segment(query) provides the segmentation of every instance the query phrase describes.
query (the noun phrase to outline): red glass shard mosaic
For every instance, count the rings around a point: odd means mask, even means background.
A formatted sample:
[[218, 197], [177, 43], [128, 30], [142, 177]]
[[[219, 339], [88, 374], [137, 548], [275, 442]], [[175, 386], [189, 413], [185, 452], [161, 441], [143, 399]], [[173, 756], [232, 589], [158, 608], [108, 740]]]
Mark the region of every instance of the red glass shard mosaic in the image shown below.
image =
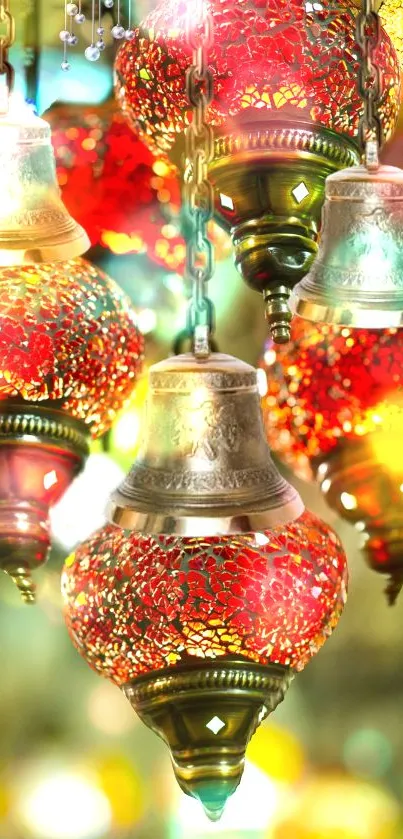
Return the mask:
[[276, 347], [271, 342], [267, 346], [261, 365], [266, 370], [268, 390], [262, 401], [269, 446], [302, 477], [309, 478], [311, 474], [310, 463], [313, 458], [330, 453], [341, 439], [356, 439], [381, 430], [390, 423], [398, 411], [400, 427], [403, 416], [403, 334], [397, 329], [377, 330], [352, 329], [311, 324], [295, 317], [292, 327], [292, 341], [287, 345]]
[[27, 402], [38, 402], [63, 410], [86, 423], [94, 436], [106, 431], [132, 391], [141, 366], [143, 341], [136, 327], [135, 316], [128, 299], [114, 282], [102, 272], [83, 259], [77, 259], [69, 262], [12, 267], [0, 269], [0, 399], [21, 399]]
[[119, 684], [125, 684], [140, 674], [203, 659], [240, 658], [263, 664], [274, 662], [301, 670], [322, 645], [337, 623], [346, 598], [347, 569], [345, 554], [335, 533], [312, 513], [305, 512], [297, 521], [267, 532], [221, 537], [196, 538], [161, 535], [153, 536], [128, 533], [110, 524], [99, 530], [66, 561], [62, 584], [68, 630], [77, 648], [92, 667]]
[[[356, 138], [362, 107], [357, 87], [359, 49], [355, 42], [355, 18], [357, 10], [349, 0], [323, 0], [313, 3], [302, 0], [210, 0], [208, 5], [213, 17], [214, 44], [210, 52], [210, 65], [214, 75], [215, 94], [207, 118], [223, 132], [257, 119], [263, 124], [268, 117], [316, 122], [341, 134]], [[137, 29], [134, 39], [125, 43], [119, 51], [116, 62], [118, 101], [133, 127], [152, 148], [167, 152], [188, 123], [190, 115], [185, 86], [185, 75], [191, 56], [186, 40], [186, 19], [192, 0], [162, 0]], [[375, 63], [381, 68], [383, 91], [380, 113], [385, 136], [389, 137], [397, 118], [399, 95], [399, 73], [396, 52], [387, 34], [383, 29]]]

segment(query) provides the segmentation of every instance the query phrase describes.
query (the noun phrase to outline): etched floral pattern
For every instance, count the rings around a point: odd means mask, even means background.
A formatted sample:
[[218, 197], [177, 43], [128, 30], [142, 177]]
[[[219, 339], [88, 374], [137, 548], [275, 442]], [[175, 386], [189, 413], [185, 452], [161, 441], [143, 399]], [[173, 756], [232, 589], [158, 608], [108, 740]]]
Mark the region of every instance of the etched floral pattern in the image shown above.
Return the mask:
[[205, 659], [239, 658], [262, 664], [279, 663], [301, 670], [322, 645], [337, 623], [346, 598], [347, 573], [345, 556], [339, 541], [332, 530], [311, 513], [305, 512], [297, 521], [271, 531], [224, 537], [195, 538], [159, 535], [153, 536], [128, 533], [110, 524], [99, 530], [66, 561], [62, 582], [67, 627], [77, 648], [92, 667], [119, 684], [125, 684], [140, 674]]

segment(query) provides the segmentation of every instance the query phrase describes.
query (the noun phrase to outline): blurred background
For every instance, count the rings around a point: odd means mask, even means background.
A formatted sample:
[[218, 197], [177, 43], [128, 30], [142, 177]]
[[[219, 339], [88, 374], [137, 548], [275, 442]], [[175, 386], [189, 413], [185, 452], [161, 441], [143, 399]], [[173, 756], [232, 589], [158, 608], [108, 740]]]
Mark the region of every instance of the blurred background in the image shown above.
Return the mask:
[[[383, 581], [367, 569], [360, 554], [360, 534], [335, 519], [321, 500], [319, 489], [292, 478], [308, 506], [335, 527], [343, 541], [349, 558], [351, 573], [349, 600], [338, 629], [317, 658], [296, 679], [277, 713], [261, 727], [250, 745], [244, 779], [218, 824], [209, 824], [199, 805], [179, 792], [164, 745], [138, 721], [120, 691], [92, 672], [72, 647], [63, 624], [60, 591], [60, 573], [63, 561], [72, 548], [102, 523], [105, 500], [130, 465], [139, 441], [142, 409], [147, 390], [146, 370], [132, 401], [105, 440], [95, 444], [85, 470], [53, 512], [54, 548], [49, 566], [37, 575], [39, 604], [34, 608], [21, 606], [16, 589], [4, 574], [0, 579], [0, 839], [302, 839], [403, 839], [403, 598], [390, 610], [382, 594]], [[183, 247], [177, 183], [146, 155], [141, 163], [144, 180], [154, 181], [133, 209], [134, 232], [119, 234], [127, 239], [94, 234], [90, 258], [118, 280], [134, 302], [146, 340], [147, 365], [165, 355], [185, 321], [186, 289], [183, 277]], [[85, 61], [81, 48], [75, 55], [70, 73], [62, 73], [59, 31], [64, 22], [61, 0], [17, 1], [17, 42], [12, 54], [20, 90], [34, 99], [39, 113], [49, 110], [56, 99], [73, 107], [65, 124], [54, 117], [53, 128], [61, 133], [56, 148], [61, 186], [67, 185], [75, 166], [97, 167], [100, 153], [79, 126], [66, 142], [69, 118], [79, 103], [84, 126], [87, 113], [112, 97], [112, 43], [95, 66]], [[262, 352], [266, 331], [260, 298], [242, 284], [233, 266], [227, 240], [217, 233], [218, 265], [210, 291], [216, 307], [219, 348], [256, 364]], [[401, 128], [388, 152], [388, 163], [403, 164]], [[136, 21], [152, 6], [150, 0], [137, 0], [131, 11]], [[108, 131], [108, 116], [100, 130]], [[74, 182], [69, 200], [74, 201]]]

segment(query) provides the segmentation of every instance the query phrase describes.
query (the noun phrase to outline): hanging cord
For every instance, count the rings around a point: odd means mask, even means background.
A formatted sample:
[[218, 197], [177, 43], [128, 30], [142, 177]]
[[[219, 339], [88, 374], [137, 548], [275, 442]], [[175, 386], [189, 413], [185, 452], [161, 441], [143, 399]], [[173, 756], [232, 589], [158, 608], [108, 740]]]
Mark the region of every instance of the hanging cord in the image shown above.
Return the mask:
[[380, 41], [381, 30], [380, 25], [380, 19], [373, 6], [373, 0], [362, 0], [361, 10], [357, 17], [356, 24], [356, 34], [357, 42], [361, 50], [362, 58], [360, 64], [358, 82], [359, 92], [363, 102], [363, 115], [360, 122], [358, 136], [363, 153], [366, 167], [370, 170], [376, 170], [379, 166], [379, 159], [378, 154], [383, 142], [383, 134], [381, 121], [379, 116], [378, 109], [382, 94], [382, 78], [380, 68], [376, 63], [375, 54]]
[[186, 163], [184, 179], [184, 196], [190, 219], [190, 229], [186, 244], [186, 275], [192, 286], [192, 297], [188, 312], [187, 332], [192, 336], [194, 355], [198, 358], [206, 358], [210, 352], [210, 337], [213, 330], [214, 312], [212, 303], [207, 294], [206, 286], [214, 272], [214, 251], [207, 233], [207, 223], [213, 217], [214, 207], [214, 190], [208, 178], [208, 164], [212, 161], [214, 154], [214, 140], [212, 127], [206, 123], [206, 113], [213, 96], [213, 76], [208, 67], [208, 52], [213, 42], [213, 26], [212, 17], [207, 10], [205, 0], [198, 0], [190, 5], [186, 31], [188, 43], [192, 50], [192, 65], [188, 68], [186, 76], [186, 90], [192, 108], [193, 118], [185, 133], [185, 151]]
[[12, 91], [14, 83], [14, 70], [8, 59], [8, 53], [15, 40], [15, 22], [9, 8], [9, 0], [0, 0], [0, 75], [4, 77], [2, 93], [0, 103], [0, 114], [7, 114], [9, 105], [9, 96]]

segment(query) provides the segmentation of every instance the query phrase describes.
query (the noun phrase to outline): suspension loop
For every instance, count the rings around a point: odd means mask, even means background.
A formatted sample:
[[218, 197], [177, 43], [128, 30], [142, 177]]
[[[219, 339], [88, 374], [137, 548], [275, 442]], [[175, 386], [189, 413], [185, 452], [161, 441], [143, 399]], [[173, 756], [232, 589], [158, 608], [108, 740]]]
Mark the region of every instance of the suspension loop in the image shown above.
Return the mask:
[[356, 39], [361, 51], [361, 59], [358, 77], [358, 88], [363, 104], [363, 111], [358, 130], [358, 138], [367, 168], [376, 169], [379, 165], [378, 152], [383, 142], [383, 131], [378, 109], [382, 96], [383, 87], [381, 70], [376, 63], [376, 51], [380, 41], [381, 33], [380, 20], [372, 5], [372, 0], [362, 0], [362, 7], [356, 21]]
[[208, 52], [213, 43], [213, 33], [212, 18], [206, 7], [206, 0], [197, 0], [191, 6], [187, 22], [187, 40], [192, 52], [192, 64], [188, 69], [186, 75], [186, 89], [188, 98], [192, 108], [192, 120], [185, 132], [185, 154], [186, 160], [184, 184], [184, 195], [190, 223], [190, 234], [187, 239], [186, 248], [186, 274], [192, 285], [192, 295], [188, 311], [186, 335], [192, 335], [194, 353], [199, 359], [209, 356], [214, 322], [213, 304], [207, 295], [207, 284], [214, 272], [214, 254], [212, 245], [208, 238], [207, 225], [214, 213], [214, 191], [208, 177], [208, 166], [214, 155], [214, 139], [212, 127], [206, 123], [206, 114], [213, 97], [213, 76], [208, 66]]

